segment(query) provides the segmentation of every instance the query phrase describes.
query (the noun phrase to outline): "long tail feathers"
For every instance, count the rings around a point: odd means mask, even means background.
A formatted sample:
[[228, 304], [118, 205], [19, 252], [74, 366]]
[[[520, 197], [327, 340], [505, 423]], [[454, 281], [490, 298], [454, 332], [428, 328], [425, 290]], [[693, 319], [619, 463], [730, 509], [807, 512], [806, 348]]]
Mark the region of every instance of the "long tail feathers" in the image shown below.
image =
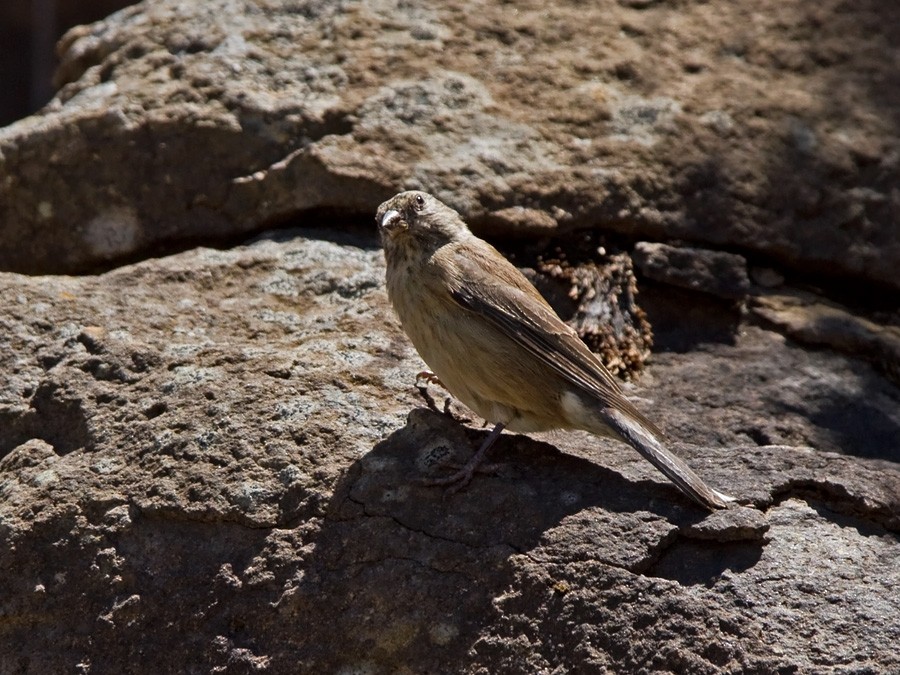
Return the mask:
[[622, 411], [606, 408], [604, 417], [607, 424], [620, 438], [632, 446], [686, 494], [699, 504], [710, 510], [726, 508], [734, 498], [712, 489], [681, 459], [667, 450], [656, 436], [648, 431]]

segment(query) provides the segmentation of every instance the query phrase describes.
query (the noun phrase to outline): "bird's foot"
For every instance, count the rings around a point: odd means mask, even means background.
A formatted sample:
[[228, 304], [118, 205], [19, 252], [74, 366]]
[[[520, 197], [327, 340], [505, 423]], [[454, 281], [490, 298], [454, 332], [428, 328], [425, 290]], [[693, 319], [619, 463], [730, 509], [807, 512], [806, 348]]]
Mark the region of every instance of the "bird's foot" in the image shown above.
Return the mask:
[[425, 401], [428, 408], [436, 412], [442, 413], [454, 419], [451, 409], [452, 400], [450, 396], [445, 397], [442, 410], [437, 404], [434, 398], [427, 389], [430, 384], [435, 384], [444, 388], [443, 384], [437, 376], [432, 371], [422, 371], [416, 374], [416, 386], [420, 394]]
[[424, 380], [425, 384], [436, 384], [444, 388], [445, 388], [443, 384], [440, 380], [435, 373], [427, 370], [423, 370], [416, 374], [415, 382], [416, 381], [416, 386], [420, 386], [419, 382]]
[[448, 491], [451, 495], [467, 485], [477, 471], [486, 472], [496, 472], [499, 466], [490, 464], [482, 464], [488, 449], [494, 444], [504, 428], [505, 424], [497, 424], [484, 440], [478, 450], [468, 462], [451, 475], [447, 477], [434, 479], [426, 479], [423, 484], [429, 486], [448, 486]]
[[485, 463], [481, 462], [475, 463], [471, 461], [465, 464], [450, 464], [450, 467], [457, 470], [449, 476], [438, 478], [424, 479], [420, 482], [423, 486], [430, 487], [442, 486], [447, 487], [448, 494], [453, 494], [463, 489], [469, 484], [476, 473], [480, 474], [495, 475], [501, 471], [506, 465], [502, 463]]

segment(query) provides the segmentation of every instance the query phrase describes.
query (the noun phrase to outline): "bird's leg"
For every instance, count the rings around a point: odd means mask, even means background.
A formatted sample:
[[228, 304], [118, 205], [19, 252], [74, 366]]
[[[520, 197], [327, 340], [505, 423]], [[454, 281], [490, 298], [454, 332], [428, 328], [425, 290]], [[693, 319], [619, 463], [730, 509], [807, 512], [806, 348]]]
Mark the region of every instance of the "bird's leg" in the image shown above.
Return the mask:
[[436, 412], [440, 413], [441, 411], [433, 397], [428, 390], [428, 384], [419, 384], [417, 377], [416, 388], [424, 400], [428, 408]]
[[478, 450], [470, 460], [460, 469], [451, 475], [445, 478], [424, 480], [424, 484], [428, 486], [436, 486], [441, 485], [450, 486], [450, 492], [455, 492], [466, 486], [471, 480], [474, 474], [482, 463], [487, 451], [496, 441], [505, 427], [503, 423], [498, 423], [484, 440]]

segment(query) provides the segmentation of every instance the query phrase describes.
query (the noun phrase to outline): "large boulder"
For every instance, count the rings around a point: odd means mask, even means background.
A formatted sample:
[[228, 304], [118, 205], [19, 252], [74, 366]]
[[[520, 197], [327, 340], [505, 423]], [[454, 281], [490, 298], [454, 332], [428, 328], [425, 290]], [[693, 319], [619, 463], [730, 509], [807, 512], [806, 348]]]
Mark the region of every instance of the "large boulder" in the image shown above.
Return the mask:
[[900, 668], [895, 642], [900, 626], [900, 474], [894, 462], [834, 454], [824, 449], [897, 458], [897, 390], [869, 366], [844, 356], [798, 349], [773, 332], [744, 324], [732, 340], [704, 340], [692, 350], [671, 349], [668, 332], [659, 330], [657, 363], [627, 392], [678, 441], [675, 446], [712, 484], [737, 496], [745, 506], [709, 516], [693, 505], [627, 446], [583, 434], [503, 435], [492, 458], [502, 466], [455, 495], [419, 483], [465, 458], [486, 431], [454, 404], [443, 414], [441, 389], [419, 396], [414, 375], [424, 367], [400, 330], [383, 290], [383, 261], [373, 239], [310, 231], [282, 241], [267, 239], [225, 252], [200, 249], [83, 278], [0, 275], [0, 373], [0, 543], [2, 672], [443, 672], [492, 673], [661, 669], [686, 672], [892, 671]]
[[460, 210], [480, 232], [518, 236], [601, 227], [648, 239], [676, 238], [739, 250], [789, 270], [899, 290], [900, 247], [897, 224], [900, 155], [898, 74], [900, 6], [884, 4], [750, 2], [680, 4], [633, 2], [499, 4], [305, 1], [157, 0], [125, 9], [104, 22], [71, 31], [60, 45], [59, 94], [43, 112], [0, 133], [0, 268], [28, 272], [79, 272], [187, 243], [224, 241], [315, 209], [337, 209], [367, 217], [380, 200], [403, 187], [427, 188]]
[[[659, 3], [635, 0], [564, 4], [155, 0], [70, 32], [60, 45], [59, 94], [45, 110], [0, 132], [0, 349], [0, 672], [520, 673], [525, 672], [900, 672], [900, 391], [898, 196], [897, 8], [860, 3]], [[712, 514], [699, 510], [627, 446], [583, 434], [503, 435], [491, 455], [498, 467], [455, 495], [421, 483], [465, 459], [487, 432], [473, 414], [415, 377], [425, 367], [401, 331], [383, 290], [384, 263], [370, 222], [377, 202], [404, 187], [425, 187], [460, 210], [477, 231], [492, 236], [614, 369], [633, 378], [625, 393], [669, 434], [673, 448], [714, 486], [739, 498], [739, 507]], [[251, 242], [247, 234], [281, 227]]]

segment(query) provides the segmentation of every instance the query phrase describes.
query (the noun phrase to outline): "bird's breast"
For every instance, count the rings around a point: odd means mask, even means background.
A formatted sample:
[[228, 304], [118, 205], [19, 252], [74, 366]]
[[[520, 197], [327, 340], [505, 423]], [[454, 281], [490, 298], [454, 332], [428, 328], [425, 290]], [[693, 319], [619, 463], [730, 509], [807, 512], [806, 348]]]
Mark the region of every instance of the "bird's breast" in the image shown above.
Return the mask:
[[388, 295], [406, 333], [422, 358], [451, 394], [489, 422], [502, 422], [515, 431], [536, 431], [559, 427], [560, 415], [559, 387], [553, 385], [557, 377], [549, 367], [501, 331], [483, 316], [461, 306], [452, 298], [441, 270], [407, 255], [399, 255], [388, 258], [387, 281]]

